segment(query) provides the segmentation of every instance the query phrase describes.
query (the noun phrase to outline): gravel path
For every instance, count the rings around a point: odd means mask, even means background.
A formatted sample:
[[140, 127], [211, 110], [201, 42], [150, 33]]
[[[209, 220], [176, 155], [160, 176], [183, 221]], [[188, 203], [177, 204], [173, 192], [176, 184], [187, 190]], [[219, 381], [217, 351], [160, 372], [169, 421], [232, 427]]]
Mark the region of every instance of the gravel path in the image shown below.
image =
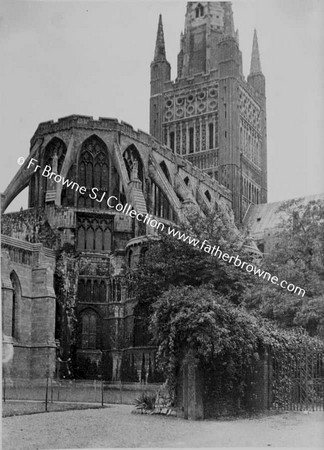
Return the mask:
[[133, 406], [123, 405], [109, 405], [109, 408], [94, 410], [84, 410], [46, 413], [23, 416], [9, 417], [3, 419], [3, 450], [36, 449], [97, 448], [126, 447], [256, 447], [304, 447], [308, 448], [317, 447], [323, 448], [324, 440], [324, 412], [311, 412], [307, 414], [300, 412], [293, 412], [252, 419], [226, 420], [195, 422], [187, 421], [179, 418], [160, 416], [138, 415], [130, 414]]

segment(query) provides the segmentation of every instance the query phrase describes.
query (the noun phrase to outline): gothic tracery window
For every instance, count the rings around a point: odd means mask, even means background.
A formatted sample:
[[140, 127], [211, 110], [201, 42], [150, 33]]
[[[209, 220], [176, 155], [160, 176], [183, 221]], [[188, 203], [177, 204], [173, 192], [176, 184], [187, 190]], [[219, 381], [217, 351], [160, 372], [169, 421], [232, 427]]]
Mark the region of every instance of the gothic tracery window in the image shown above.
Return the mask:
[[81, 319], [81, 328], [82, 326], [81, 335], [81, 349], [97, 349], [97, 327], [98, 317], [95, 312], [91, 310], [87, 310], [82, 314]]
[[[78, 182], [80, 186], [85, 186], [87, 189], [87, 194], [83, 194], [79, 193], [78, 198], [78, 207], [85, 208], [95, 208], [106, 209], [107, 207], [106, 199], [100, 202], [99, 201], [104, 193], [105, 192], [109, 192], [109, 160], [107, 146], [96, 136], [91, 136], [83, 143], [79, 160], [78, 177]], [[97, 196], [96, 199], [92, 193], [91, 195], [93, 198], [89, 196], [93, 188], [96, 188], [95, 192]]]

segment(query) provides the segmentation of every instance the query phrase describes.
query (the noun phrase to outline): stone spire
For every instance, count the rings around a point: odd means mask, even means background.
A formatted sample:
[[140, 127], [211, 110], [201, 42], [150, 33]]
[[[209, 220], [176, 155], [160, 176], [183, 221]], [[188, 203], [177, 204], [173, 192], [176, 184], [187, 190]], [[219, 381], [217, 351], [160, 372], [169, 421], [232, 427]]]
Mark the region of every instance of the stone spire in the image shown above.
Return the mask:
[[156, 44], [155, 48], [154, 61], [165, 61], [166, 59], [166, 55], [164, 37], [163, 27], [162, 20], [162, 16], [160, 13], [159, 18], [158, 29], [157, 33]]
[[261, 66], [259, 50], [258, 45], [257, 33], [255, 29], [254, 32], [252, 52], [250, 71], [250, 75], [252, 75], [262, 73]]

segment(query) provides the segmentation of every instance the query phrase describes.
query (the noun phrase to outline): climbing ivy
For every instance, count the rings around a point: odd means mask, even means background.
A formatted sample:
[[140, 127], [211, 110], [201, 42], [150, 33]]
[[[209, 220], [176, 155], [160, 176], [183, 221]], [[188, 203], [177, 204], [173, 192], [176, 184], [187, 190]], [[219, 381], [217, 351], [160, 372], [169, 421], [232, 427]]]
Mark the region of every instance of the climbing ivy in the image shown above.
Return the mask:
[[76, 325], [77, 321], [75, 307], [76, 309], [77, 294], [79, 270], [80, 262], [79, 255], [72, 245], [68, 244], [64, 244], [62, 248], [56, 252], [55, 289], [58, 303], [61, 307], [63, 312], [66, 316], [70, 334], [70, 344], [75, 344], [76, 336]]
[[280, 329], [274, 324], [267, 320], [251, 314], [242, 307], [237, 307], [230, 303], [227, 298], [216, 294], [212, 289], [188, 286], [182, 287], [173, 287], [161, 295], [153, 305], [153, 312], [150, 323], [150, 329], [155, 343], [158, 347], [158, 358], [159, 366], [166, 376], [171, 390], [175, 390], [179, 371], [179, 363], [191, 351], [206, 369], [212, 367], [216, 367], [223, 393], [231, 393], [241, 397], [245, 396], [246, 379], [253, 371], [256, 362], [266, 350], [271, 352], [273, 358], [278, 358], [287, 365], [291, 363], [291, 355], [308, 348], [324, 351], [324, 342], [310, 337], [304, 331], [296, 329], [292, 332]]

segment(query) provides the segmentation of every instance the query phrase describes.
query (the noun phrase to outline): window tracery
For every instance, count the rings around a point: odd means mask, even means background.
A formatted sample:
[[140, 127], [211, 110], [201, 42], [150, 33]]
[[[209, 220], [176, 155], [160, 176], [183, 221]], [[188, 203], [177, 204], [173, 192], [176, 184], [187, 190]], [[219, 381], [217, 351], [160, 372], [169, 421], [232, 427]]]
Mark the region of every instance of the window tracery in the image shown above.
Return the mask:
[[110, 251], [112, 248], [112, 237], [113, 219], [109, 217], [104, 218], [95, 216], [84, 215], [78, 214], [77, 242], [77, 246], [79, 250], [90, 251]]
[[97, 349], [97, 328], [98, 316], [93, 310], [87, 310], [81, 314], [81, 323], [82, 327], [81, 334], [81, 349]]
[[[83, 143], [79, 160], [78, 179], [78, 185], [87, 187], [87, 192], [90, 193], [92, 188], [96, 188], [97, 199], [100, 199], [105, 192], [109, 192], [110, 171], [110, 167], [107, 146], [96, 136], [91, 136]], [[93, 194], [92, 196], [79, 193], [78, 196], [78, 207], [83, 208], [95, 208], [106, 209], [107, 205], [106, 201], [96, 201]]]

